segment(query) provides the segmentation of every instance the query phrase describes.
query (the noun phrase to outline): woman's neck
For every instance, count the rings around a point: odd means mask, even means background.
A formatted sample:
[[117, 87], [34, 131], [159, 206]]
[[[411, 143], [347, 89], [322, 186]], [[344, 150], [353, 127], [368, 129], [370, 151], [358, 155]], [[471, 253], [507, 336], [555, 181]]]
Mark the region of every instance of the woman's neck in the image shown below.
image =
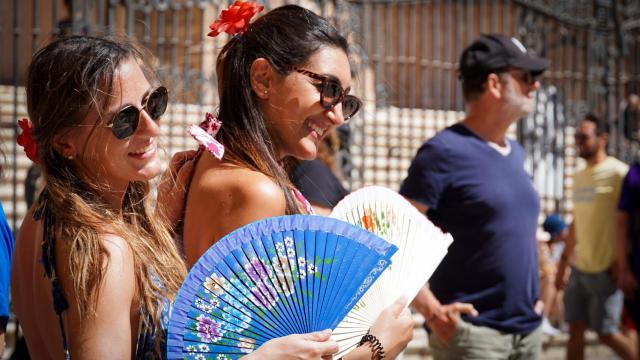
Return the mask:
[[126, 188], [122, 190], [106, 190], [102, 195], [103, 198], [111, 208], [112, 210], [116, 210], [118, 211], [122, 209], [124, 198], [126, 192]]

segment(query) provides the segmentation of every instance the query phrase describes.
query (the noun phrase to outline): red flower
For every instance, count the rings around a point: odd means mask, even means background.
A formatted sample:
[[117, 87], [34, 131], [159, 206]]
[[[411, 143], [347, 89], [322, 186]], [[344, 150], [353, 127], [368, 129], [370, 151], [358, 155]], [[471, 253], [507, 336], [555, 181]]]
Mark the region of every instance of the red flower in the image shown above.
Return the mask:
[[362, 218], [362, 223], [364, 228], [369, 231], [371, 232], [375, 232], [375, 228], [376, 228], [374, 219], [373, 218], [369, 209], [367, 209], [366, 211], [365, 209], [365, 214]]
[[28, 158], [35, 163], [37, 163], [37, 147], [35, 142], [32, 136], [32, 124], [28, 119], [24, 118], [20, 120], [19, 119], [18, 123], [22, 131], [20, 135], [17, 138], [17, 143], [22, 146]]
[[263, 10], [263, 6], [258, 4], [254, 1], [253, 3], [236, 0], [228, 9], [222, 11], [218, 19], [214, 23], [210, 25], [211, 32], [208, 33], [208, 36], [214, 37], [223, 32], [233, 35], [245, 32], [249, 25], [250, 20], [254, 15]]

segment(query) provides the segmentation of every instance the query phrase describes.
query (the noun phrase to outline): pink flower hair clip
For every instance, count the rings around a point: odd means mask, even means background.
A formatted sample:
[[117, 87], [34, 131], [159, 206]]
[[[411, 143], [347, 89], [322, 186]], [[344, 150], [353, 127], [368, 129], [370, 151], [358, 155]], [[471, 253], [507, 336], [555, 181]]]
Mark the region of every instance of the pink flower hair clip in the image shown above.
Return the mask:
[[223, 123], [210, 113], [206, 113], [205, 118], [199, 125], [192, 125], [188, 128], [188, 132], [198, 143], [200, 149], [206, 150], [220, 160], [224, 154], [224, 146], [218, 142], [215, 138], [222, 124]]

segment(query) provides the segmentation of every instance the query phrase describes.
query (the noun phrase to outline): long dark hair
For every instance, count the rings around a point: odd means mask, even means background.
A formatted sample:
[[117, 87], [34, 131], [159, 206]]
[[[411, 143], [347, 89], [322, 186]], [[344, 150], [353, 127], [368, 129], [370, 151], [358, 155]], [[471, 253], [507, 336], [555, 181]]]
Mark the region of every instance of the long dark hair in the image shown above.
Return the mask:
[[[164, 221], [153, 216], [148, 199], [150, 187], [147, 181], [130, 182], [121, 209], [111, 209], [100, 195], [104, 185], [91, 182], [85, 171], [53, 149], [54, 137], [81, 123], [93, 106], [102, 114], [108, 105], [117, 71], [124, 62], [131, 59], [138, 63], [151, 83], [150, 68], [145, 60], [146, 55], [139, 47], [124, 39], [73, 36], [54, 41], [35, 54], [28, 70], [27, 91], [28, 114], [33, 124], [32, 133], [38, 149], [38, 156], [46, 183], [48, 198], [47, 205], [56, 219], [53, 231], [56, 241], [63, 241], [69, 248], [68, 263], [61, 265], [69, 268], [72, 289], [64, 289], [66, 294], [76, 296], [81, 317], [88, 322], [95, 312], [97, 297], [104, 275], [104, 260], [108, 258], [108, 253], [101, 240], [104, 235], [115, 234], [125, 239], [132, 249], [136, 282], [136, 296], [150, 313], [155, 324], [159, 324], [164, 297], [172, 297], [178, 289], [186, 273], [186, 269]], [[103, 116], [99, 116], [96, 126], [109, 121]]]
[[272, 10], [252, 23], [244, 34], [233, 37], [223, 48], [217, 59], [217, 68], [220, 99], [219, 117], [224, 124], [218, 135], [226, 150], [225, 158], [231, 162], [265, 174], [280, 186], [285, 194], [288, 214], [299, 213], [300, 208], [289, 190], [291, 185], [285, 169], [278, 162], [273, 138], [269, 131], [257, 98], [252, 89], [250, 79], [250, 67], [257, 58], [266, 58], [278, 73], [284, 76], [290, 72], [290, 66], [303, 64], [321, 47], [339, 48], [348, 53], [348, 42], [328, 20], [304, 8], [294, 5], [286, 5]]

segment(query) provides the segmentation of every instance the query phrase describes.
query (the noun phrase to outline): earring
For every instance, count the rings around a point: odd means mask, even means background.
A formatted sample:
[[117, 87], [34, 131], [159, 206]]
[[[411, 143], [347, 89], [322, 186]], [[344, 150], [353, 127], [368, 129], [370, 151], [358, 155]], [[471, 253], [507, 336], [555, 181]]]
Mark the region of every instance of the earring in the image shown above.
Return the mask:
[[74, 155], [70, 155], [72, 154], [68, 155], [65, 155], [64, 157], [69, 160], [73, 160], [74, 159]]
[[264, 93], [265, 95], [269, 93], [268, 92], [267, 90], [264, 90]]

